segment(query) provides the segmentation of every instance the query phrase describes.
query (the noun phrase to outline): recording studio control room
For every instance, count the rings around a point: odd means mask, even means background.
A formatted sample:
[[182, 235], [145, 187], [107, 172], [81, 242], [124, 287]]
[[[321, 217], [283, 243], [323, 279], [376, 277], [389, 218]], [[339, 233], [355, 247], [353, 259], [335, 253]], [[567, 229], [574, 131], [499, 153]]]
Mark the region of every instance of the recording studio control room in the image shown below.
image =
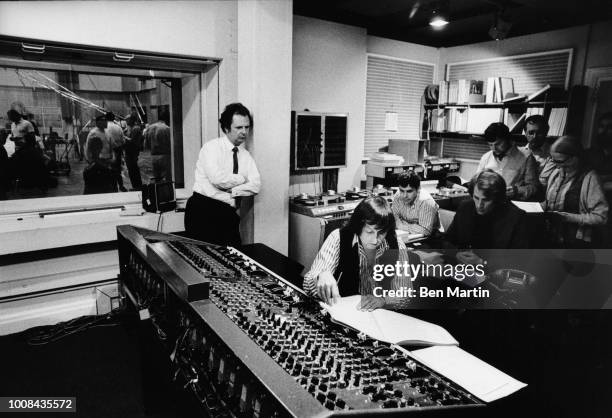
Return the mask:
[[456, 417], [612, 417], [612, 3], [604, 0], [246, 0], [100, 1], [0, 1], [0, 371], [0, 418], [17, 416], [161, 418]]

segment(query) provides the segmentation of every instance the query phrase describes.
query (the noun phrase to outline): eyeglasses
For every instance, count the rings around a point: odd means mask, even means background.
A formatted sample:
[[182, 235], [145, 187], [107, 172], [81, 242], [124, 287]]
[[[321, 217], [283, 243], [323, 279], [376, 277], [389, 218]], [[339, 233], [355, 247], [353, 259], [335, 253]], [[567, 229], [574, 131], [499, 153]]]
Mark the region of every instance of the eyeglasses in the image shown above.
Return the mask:
[[552, 161], [555, 165], [556, 164], [560, 165], [565, 163], [573, 157], [570, 157], [572, 156], [568, 157], [563, 160], [557, 160], [553, 158]]

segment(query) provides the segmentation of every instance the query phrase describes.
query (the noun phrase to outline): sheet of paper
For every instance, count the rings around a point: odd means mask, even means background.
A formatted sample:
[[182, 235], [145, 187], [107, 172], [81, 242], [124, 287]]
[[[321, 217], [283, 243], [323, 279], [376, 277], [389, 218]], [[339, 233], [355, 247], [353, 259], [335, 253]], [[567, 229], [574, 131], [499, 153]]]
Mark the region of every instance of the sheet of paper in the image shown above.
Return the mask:
[[396, 229], [396, 236], [400, 239], [405, 243], [413, 242], [422, 238], [424, 238], [424, 234], [414, 233], [410, 233], [406, 231], [400, 229]]
[[321, 304], [330, 314], [334, 321], [344, 324], [364, 333], [373, 338], [385, 342], [397, 344], [407, 343], [418, 344], [459, 344], [443, 327], [412, 317], [384, 309], [380, 309], [370, 312], [359, 311], [360, 295], [342, 298], [332, 306]]
[[377, 322], [371, 312], [359, 310], [361, 295], [353, 295], [355, 296], [343, 297], [333, 305], [327, 305], [321, 301], [321, 306], [325, 308], [330, 314], [333, 319], [337, 322], [348, 325], [348, 326], [366, 334], [371, 337], [378, 340], [384, 341], [384, 337], [382, 334]]
[[527, 385], [513, 378], [467, 352], [456, 346], [433, 346], [427, 348], [411, 351], [412, 356], [427, 366], [458, 384], [474, 395], [486, 402], [491, 402], [514, 393]]
[[528, 213], [543, 213], [543, 210], [541, 205], [537, 202], [529, 202], [515, 201], [513, 200], [512, 202], [514, 205]]

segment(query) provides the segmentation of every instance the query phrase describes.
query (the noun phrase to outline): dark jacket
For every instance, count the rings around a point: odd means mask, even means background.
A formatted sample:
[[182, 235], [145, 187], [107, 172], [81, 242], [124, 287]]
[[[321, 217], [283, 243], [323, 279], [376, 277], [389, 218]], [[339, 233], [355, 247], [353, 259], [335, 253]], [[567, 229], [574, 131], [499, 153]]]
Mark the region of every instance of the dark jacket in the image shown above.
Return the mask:
[[525, 212], [509, 202], [499, 207], [494, 208], [492, 212], [486, 215], [477, 215], [474, 200], [468, 200], [461, 203], [453, 220], [446, 234], [446, 238], [454, 245], [461, 248], [504, 249], [520, 249], [529, 248], [529, 239]]

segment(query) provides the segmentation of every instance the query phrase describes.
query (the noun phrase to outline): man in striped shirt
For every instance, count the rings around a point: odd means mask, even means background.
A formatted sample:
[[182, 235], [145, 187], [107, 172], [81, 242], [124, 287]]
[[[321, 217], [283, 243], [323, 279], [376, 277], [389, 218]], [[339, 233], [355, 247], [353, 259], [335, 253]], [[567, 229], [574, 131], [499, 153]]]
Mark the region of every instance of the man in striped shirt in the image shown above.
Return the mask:
[[394, 217], [385, 198], [378, 196], [373, 196], [365, 199], [358, 205], [347, 224], [342, 228], [332, 231], [317, 254], [310, 270], [305, 276], [303, 286], [306, 292], [329, 304], [334, 304], [340, 296], [347, 296], [357, 294], [362, 295], [361, 310], [371, 310], [383, 307], [394, 309], [405, 308], [409, 299], [393, 297], [375, 297], [375, 287], [388, 285], [391, 290], [409, 289], [413, 284], [407, 275], [395, 275], [387, 284], [373, 279], [374, 268], [376, 264], [394, 263], [399, 262], [402, 266], [405, 262], [416, 263], [420, 261], [417, 255], [411, 254], [410, 260], [403, 242], [396, 237]]
[[422, 234], [429, 237], [439, 227], [438, 206], [430, 194], [420, 189], [420, 179], [417, 174], [412, 171], [406, 171], [398, 175], [399, 191], [393, 196], [392, 207], [396, 222], [396, 228], [406, 231], [411, 234]]

